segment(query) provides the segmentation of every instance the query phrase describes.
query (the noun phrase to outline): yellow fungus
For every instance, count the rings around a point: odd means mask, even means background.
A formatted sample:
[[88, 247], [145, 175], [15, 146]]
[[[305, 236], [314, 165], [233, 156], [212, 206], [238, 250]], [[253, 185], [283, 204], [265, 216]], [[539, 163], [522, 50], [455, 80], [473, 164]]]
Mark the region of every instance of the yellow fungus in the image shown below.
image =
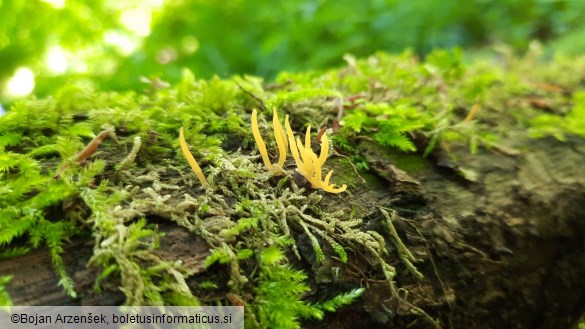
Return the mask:
[[[287, 153], [288, 143], [284, 130], [281, 125], [278, 116], [277, 111], [273, 109], [273, 126], [275, 137], [279, 151], [279, 156], [278, 167], [283, 168]], [[288, 118], [288, 116], [285, 117]]]
[[477, 103], [473, 105], [470, 111], [466, 117], [465, 116], [464, 122], [468, 122], [473, 120], [474, 119], [476, 114], [480, 108], [481, 107], [480, 104]]
[[277, 164], [271, 164], [266, 147], [259, 130], [257, 119], [257, 112], [255, 108], [252, 113], [251, 122], [253, 135], [266, 168], [276, 176], [283, 175], [283, 167], [286, 159], [288, 143], [283, 129], [278, 118], [277, 111], [273, 109], [273, 127], [275, 138], [279, 151], [279, 160]]
[[313, 188], [320, 188], [326, 192], [335, 193], [339, 193], [345, 191], [347, 187], [345, 184], [336, 189], [334, 184], [328, 184], [333, 173], [333, 170], [328, 172], [324, 180], [322, 180], [322, 167], [327, 158], [329, 145], [328, 139], [326, 134], [323, 134], [320, 154], [318, 158], [311, 148], [310, 131], [310, 125], [307, 129], [305, 137], [305, 145], [303, 146], [299, 138], [295, 139], [287, 117], [285, 120], [285, 125], [289, 141], [291, 152], [297, 166], [297, 170], [310, 182]]
[[273, 167], [269, 159], [267, 152], [266, 146], [260, 134], [257, 121], [257, 112], [255, 108], [252, 113], [252, 118], [251, 122], [253, 135], [257, 144], [264, 163], [267, 168]]
[[273, 127], [275, 139], [279, 150], [279, 160], [277, 164], [271, 164], [266, 147], [259, 130], [257, 119], [257, 112], [255, 108], [252, 113], [251, 121], [252, 131], [260, 153], [267, 169], [271, 171], [274, 175], [283, 175], [283, 168], [287, 154], [287, 148], [290, 148], [293, 157], [297, 166], [297, 170], [310, 182], [313, 188], [320, 188], [327, 192], [334, 193], [339, 193], [345, 191], [347, 187], [346, 185], [336, 188], [334, 184], [329, 184], [333, 171], [328, 172], [324, 180], [322, 180], [322, 167], [326, 161], [329, 149], [329, 143], [327, 135], [323, 134], [321, 140], [321, 151], [319, 157], [314, 153], [311, 147], [310, 127], [307, 128], [304, 147], [299, 138], [295, 139], [290, 125], [288, 116], [285, 117], [285, 122], [286, 134], [278, 118], [277, 110], [273, 110]]
[[185, 140], [183, 131], [183, 127], [181, 127], [180, 130], [180, 134], [179, 138], [181, 149], [192, 169], [195, 173], [201, 183], [204, 187], [208, 187], [209, 185], [201, 169], [197, 163], [193, 156], [189, 150], [187, 144]]

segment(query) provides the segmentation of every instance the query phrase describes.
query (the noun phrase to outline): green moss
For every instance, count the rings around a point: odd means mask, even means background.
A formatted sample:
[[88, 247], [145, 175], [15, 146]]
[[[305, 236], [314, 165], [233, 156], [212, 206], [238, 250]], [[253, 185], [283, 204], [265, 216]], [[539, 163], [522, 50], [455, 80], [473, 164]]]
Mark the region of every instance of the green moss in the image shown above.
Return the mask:
[[276, 328], [301, 328], [299, 319], [306, 318], [324, 319], [324, 311], [334, 312], [340, 307], [351, 303], [363, 293], [363, 288], [357, 289], [345, 294], [340, 294], [332, 299], [315, 304], [311, 304], [302, 300], [303, 295], [312, 289], [304, 283], [308, 278], [303, 272], [293, 269], [289, 266], [284, 264], [285, 257], [281, 250], [275, 247], [268, 247], [259, 254], [260, 272], [258, 278], [258, 285], [255, 292], [254, 306], [256, 315], [252, 319], [248, 319], [247, 327], [253, 327], [259, 323], [261, 327]]
[[531, 121], [532, 126], [530, 132], [533, 137], [542, 137], [551, 135], [560, 140], [565, 140], [567, 135], [576, 135], [585, 137], [585, 91], [577, 92], [573, 95], [573, 106], [569, 113], [562, 115], [540, 114]]
[[397, 167], [409, 173], [414, 174], [428, 170], [432, 164], [426, 159], [422, 158], [418, 155], [406, 154], [402, 154], [393, 158], [394, 162], [395, 162]]
[[6, 285], [12, 280], [12, 276], [10, 275], [6, 275], [4, 276], [0, 276], [0, 305], [5, 306], [12, 306], [12, 302], [10, 296], [6, 290]]
[[[247, 305], [247, 327], [299, 327], [301, 318], [322, 318], [325, 311], [333, 311], [359, 297], [359, 281], [352, 282], [357, 290], [339, 292], [336, 298], [307, 302], [307, 293], [320, 283], [334, 281], [336, 270], [359, 254], [372, 267], [371, 274], [386, 281], [390, 294], [402, 303], [394, 277], [401, 268], [420, 278], [414, 258], [392, 225], [394, 211], [375, 209], [381, 224], [377, 231], [364, 224], [365, 212], [349, 196], [358, 188], [385, 189], [369, 168], [367, 149], [357, 147], [366, 140], [410, 174], [430, 165], [423, 156], [438, 148], [448, 157], [452, 148], [463, 147], [473, 152], [496, 148], [504, 151], [507, 131], [500, 131], [496, 120], [510, 120], [520, 133], [542, 120], [541, 132], [551, 133], [550, 123], [565, 123], [566, 133], [581, 134], [582, 86], [562, 75], [562, 83], [573, 83], [574, 98], [545, 90], [539, 83], [555, 84], [554, 76], [567, 63], [533, 64], [530, 71], [511, 58], [512, 69], [464, 64], [458, 51], [437, 51], [421, 62], [409, 52], [396, 56], [381, 53], [362, 61], [346, 56], [347, 66], [325, 72], [283, 73], [274, 84], [265, 86], [259, 78], [241, 77], [203, 81], [185, 70], [182, 82], [172, 88], [151, 90], [148, 94], [94, 92], [69, 86], [47, 100], [30, 99], [16, 103], [0, 121], [0, 240], [4, 257], [13, 257], [43, 246], [51, 252], [54, 267], [69, 295], [76, 296], [61, 257], [64, 243], [77, 235], [94, 238], [94, 253], [89, 264], [101, 270], [95, 288], [108, 278], [120, 277], [127, 304], [198, 304], [201, 297], [216, 293], [215, 302], [226, 303], [225, 290]], [[255, 107], [269, 115], [273, 106], [290, 117], [294, 132], [301, 133], [304, 127], [331, 128], [332, 154], [324, 167], [335, 170], [334, 183], [348, 185], [348, 192], [334, 196], [296, 182], [291, 158], [287, 159], [285, 177], [275, 178], [263, 167], [251, 138], [250, 113]], [[205, 266], [222, 269], [227, 281], [208, 276], [190, 287], [186, 282], [194, 275], [175, 260], [163, 259], [156, 254], [161, 234], [147, 218], [170, 221], [205, 240], [212, 250]], [[184, 127], [187, 142], [211, 186], [204, 190], [179, 150], [178, 128]], [[76, 156], [102, 131], [113, 126], [117, 139], [104, 139], [86, 160]], [[523, 99], [536, 95], [556, 105], [561, 113], [552, 119]], [[424, 311], [407, 304], [408, 309], [434, 323]], [[335, 206], [340, 199], [354, 211], [350, 213]], [[469, 114], [475, 103], [481, 107], [471, 118]], [[585, 61], [575, 61], [576, 69], [585, 68]], [[278, 149], [271, 138], [267, 149]], [[259, 126], [264, 131], [270, 127], [261, 120]]]

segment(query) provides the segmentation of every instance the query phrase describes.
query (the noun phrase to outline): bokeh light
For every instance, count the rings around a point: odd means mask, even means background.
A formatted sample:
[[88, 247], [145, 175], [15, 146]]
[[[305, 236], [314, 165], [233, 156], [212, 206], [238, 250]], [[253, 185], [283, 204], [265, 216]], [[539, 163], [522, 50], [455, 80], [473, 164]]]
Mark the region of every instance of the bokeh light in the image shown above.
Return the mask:
[[16, 70], [14, 74], [8, 81], [6, 85], [6, 92], [8, 96], [15, 97], [22, 97], [31, 94], [34, 89], [35, 85], [35, 76], [33, 72], [30, 68], [26, 67], [21, 67]]
[[46, 65], [49, 71], [56, 74], [62, 74], [66, 72], [68, 68], [68, 54], [59, 46], [52, 46], [49, 50], [46, 56]]

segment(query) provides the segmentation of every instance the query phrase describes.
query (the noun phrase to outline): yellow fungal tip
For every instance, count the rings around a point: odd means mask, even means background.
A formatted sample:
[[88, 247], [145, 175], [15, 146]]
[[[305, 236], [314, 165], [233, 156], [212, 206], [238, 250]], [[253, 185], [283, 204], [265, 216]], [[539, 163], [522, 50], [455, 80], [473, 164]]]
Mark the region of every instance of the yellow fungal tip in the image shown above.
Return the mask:
[[208, 187], [209, 185], [201, 169], [191, 153], [188, 148], [187, 144], [185, 140], [183, 131], [183, 127], [181, 127], [180, 130], [180, 134], [179, 138], [180, 144], [181, 149], [192, 169], [195, 173], [201, 183], [204, 187]]
[[284, 134], [284, 130], [279, 122], [276, 110], [273, 110], [273, 126], [275, 138], [279, 151], [279, 160], [277, 164], [272, 164], [269, 158], [266, 146], [260, 134], [257, 119], [257, 112], [255, 108], [252, 113], [251, 122], [253, 136], [257, 144], [264, 163], [267, 169], [272, 172], [275, 176], [279, 176], [283, 174], [283, 166], [286, 159], [288, 143]]
[[252, 113], [251, 123], [253, 135], [256, 142], [258, 146], [259, 151], [262, 157], [264, 163], [267, 168], [271, 168], [273, 166], [272, 165], [269, 159], [265, 143], [264, 142], [260, 133], [257, 121], [257, 112], [255, 108]]

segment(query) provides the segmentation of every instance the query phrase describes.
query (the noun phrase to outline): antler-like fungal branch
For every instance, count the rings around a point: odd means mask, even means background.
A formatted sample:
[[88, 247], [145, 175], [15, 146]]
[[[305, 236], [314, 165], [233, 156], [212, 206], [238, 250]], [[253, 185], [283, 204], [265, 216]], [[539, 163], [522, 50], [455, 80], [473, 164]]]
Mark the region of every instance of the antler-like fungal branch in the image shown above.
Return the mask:
[[181, 149], [187, 160], [201, 183], [204, 187], [208, 187], [209, 185], [201, 169], [191, 153], [188, 148], [187, 144], [185, 140], [183, 131], [183, 127], [181, 127], [180, 130], [180, 134], [179, 138]]
[[273, 109], [273, 127], [275, 138], [279, 151], [279, 160], [277, 164], [272, 164], [268, 156], [266, 146], [259, 131], [257, 119], [257, 112], [255, 108], [252, 113], [251, 123], [253, 135], [257, 144], [264, 163], [267, 169], [277, 176], [283, 175], [283, 166], [286, 159], [288, 143], [283, 129], [278, 118], [277, 111]]
[[285, 120], [285, 124], [290, 145], [291, 152], [297, 166], [297, 170], [310, 182], [313, 188], [320, 188], [327, 192], [334, 193], [339, 193], [345, 191], [347, 187], [345, 184], [336, 189], [334, 184], [328, 184], [333, 173], [333, 170], [329, 171], [324, 180], [322, 180], [322, 167], [327, 158], [329, 147], [328, 136], [324, 133], [321, 139], [322, 143], [319, 157], [314, 153], [311, 147], [310, 132], [310, 125], [307, 129], [305, 139], [305, 145], [303, 146], [299, 138], [295, 139], [287, 117]]

